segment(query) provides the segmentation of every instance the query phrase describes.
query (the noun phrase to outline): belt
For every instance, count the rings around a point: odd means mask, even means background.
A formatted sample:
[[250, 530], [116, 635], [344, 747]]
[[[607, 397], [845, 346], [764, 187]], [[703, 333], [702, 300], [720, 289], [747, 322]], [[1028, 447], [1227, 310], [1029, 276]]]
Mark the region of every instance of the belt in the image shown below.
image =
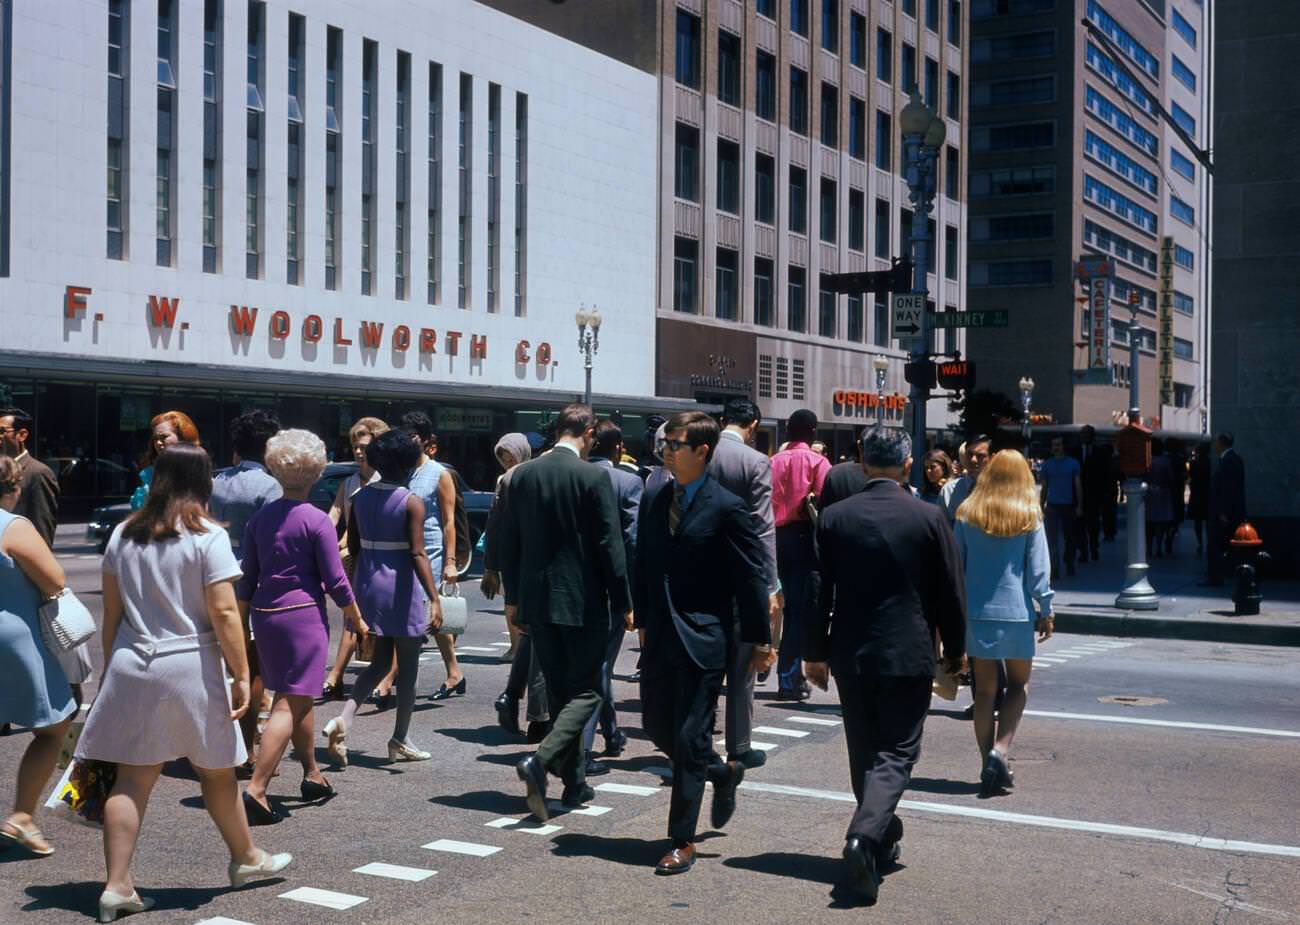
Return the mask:
[[160, 639], [132, 634], [127, 638], [126, 644], [144, 657], [149, 657], [193, 651], [216, 646], [218, 642], [215, 632], [211, 631], [188, 636], [171, 637]]
[[364, 549], [380, 551], [408, 551], [410, 548], [409, 543], [398, 541], [380, 541], [361, 539], [360, 546]]

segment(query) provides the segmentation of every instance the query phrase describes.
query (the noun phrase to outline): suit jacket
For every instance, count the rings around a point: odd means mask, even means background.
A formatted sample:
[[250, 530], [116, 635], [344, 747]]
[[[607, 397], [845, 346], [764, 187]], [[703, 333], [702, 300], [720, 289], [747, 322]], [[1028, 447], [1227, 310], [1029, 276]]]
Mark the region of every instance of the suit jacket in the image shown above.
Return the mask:
[[744, 502], [753, 517], [763, 545], [764, 562], [763, 575], [768, 584], [769, 593], [778, 589], [775, 530], [775, 524], [772, 507], [772, 479], [770, 458], [734, 437], [722, 436], [708, 465], [708, 472], [719, 484]]
[[498, 561], [506, 587], [507, 601], [519, 603], [521, 623], [577, 627], [608, 632], [611, 612], [624, 613], [631, 609], [629, 582], [617, 504], [609, 478], [598, 468], [588, 464], [567, 448], [557, 447], [547, 454], [513, 469], [500, 518]]
[[655, 490], [642, 504], [638, 537], [638, 566], [635, 577], [634, 601], [637, 626], [645, 629], [644, 658], [652, 661], [663, 657], [666, 633], [676, 633], [688, 655], [701, 669], [724, 669], [733, 625], [738, 620], [741, 641], [763, 645], [771, 642], [768, 615], [769, 586], [763, 576], [765, 553], [754, 519], [742, 500], [707, 475], [684, 513], [675, 536], [669, 532], [669, 514], [676, 483], [671, 481]]
[[964, 653], [966, 602], [960, 554], [942, 507], [919, 500], [894, 482], [876, 478], [860, 493], [831, 506], [821, 515], [815, 536], [822, 570], [818, 607], [810, 617], [805, 643], [806, 659], [833, 662], [834, 669], [878, 677], [931, 677], [935, 667], [934, 634], [937, 629], [948, 656]]
[[846, 461], [834, 465], [826, 477], [818, 503], [819, 510], [823, 511], [831, 505], [864, 490], [868, 482], [865, 471], [861, 463], [854, 461]]
[[639, 476], [620, 466], [615, 466], [609, 459], [597, 458], [590, 463], [603, 470], [609, 478], [615, 493], [618, 508], [628, 576], [634, 574], [638, 514], [644, 491], [644, 486]]
[[1103, 507], [1108, 492], [1112, 501], [1116, 495], [1116, 482], [1112, 466], [1113, 446], [1094, 443], [1085, 455], [1085, 447], [1081, 445], [1070, 454], [1080, 463], [1080, 478], [1083, 495], [1082, 506], [1086, 509], [1094, 511], [1099, 510]]
[[1212, 474], [1210, 497], [1210, 513], [1213, 518], [1223, 517], [1227, 519], [1227, 526], [1234, 529], [1246, 518], [1245, 473], [1244, 462], [1234, 448], [1229, 448], [1221, 456]]
[[59, 488], [57, 479], [49, 467], [27, 453], [19, 461], [22, 475], [20, 496], [13, 512], [30, 520], [47, 545], [52, 547], [56, 529]]

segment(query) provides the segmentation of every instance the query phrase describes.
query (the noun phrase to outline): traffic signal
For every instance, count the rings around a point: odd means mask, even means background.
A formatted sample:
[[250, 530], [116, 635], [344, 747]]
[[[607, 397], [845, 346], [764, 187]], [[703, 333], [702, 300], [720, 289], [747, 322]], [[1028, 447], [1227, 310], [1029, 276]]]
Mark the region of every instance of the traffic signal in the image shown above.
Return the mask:
[[925, 359], [909, 362], [904, 365], [904, 377], [906, 382], [932, 390], [936, 384], [936, 366], [932, 360], [925, 358]]
[[913, 264], [909, 261], [900, 261], [888, 270], [853, 272], [821, 275], [821, 288], [826, 291], [854, 295], [869, 292], [910, 292], [912, 288]]

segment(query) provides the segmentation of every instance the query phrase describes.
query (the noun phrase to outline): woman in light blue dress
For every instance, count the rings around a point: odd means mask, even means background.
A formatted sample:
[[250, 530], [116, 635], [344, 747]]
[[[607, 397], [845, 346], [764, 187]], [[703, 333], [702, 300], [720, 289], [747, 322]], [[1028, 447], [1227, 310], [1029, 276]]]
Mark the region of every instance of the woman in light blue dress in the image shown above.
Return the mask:
[[22, 475], [19, 465], [9, 456], [0, 456], [0, 723], [29, 728], [34, 734], [20, 763], [13, 810], [0, 825], [0, 846], [14, 844], [39, 857], [54, 853], [32, 818], [44, 787], [52, 773], [76, 704], [65, 674], [42, 640], [38, 610], [42, 601], [63, 589], [66, 575], [30, 521], [11, 513], [19, 498]]
[[[982, 759], [981, 790], [986, 795], [1013, 787], [1014, 779], [1007, 762], [1009, 751], [1025, 707], [1037, 631], [1040, 644], [1053, 634], [1050, 559], [1036, 486], [1029, 465], [1019, 451], [1005, 450], [995, 454], [983, 470], [970, 495], [957, 510], [954, 531], [963, 558], [968, 609], [967, 650], [975, 677], [974, 728]], [[999, 661], [1005, 663], [1006, 687], [994, 729], [994, 702], [997, 693]]]

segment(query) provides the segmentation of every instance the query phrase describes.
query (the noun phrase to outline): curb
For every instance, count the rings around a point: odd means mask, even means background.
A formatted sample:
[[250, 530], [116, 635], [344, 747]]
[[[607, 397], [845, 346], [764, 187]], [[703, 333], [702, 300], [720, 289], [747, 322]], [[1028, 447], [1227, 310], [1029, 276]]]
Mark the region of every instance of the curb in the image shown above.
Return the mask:
[[1137, 615], [1128, 611], [1086, 611], [1057, 609], [1056, 614], [1056, 630], [1062, 633], [1148, 638], [1158, 638], [1256, 645], [1300, 647], [1300, 625], [1275, 625], [1244, 620], [1234, 623]]

